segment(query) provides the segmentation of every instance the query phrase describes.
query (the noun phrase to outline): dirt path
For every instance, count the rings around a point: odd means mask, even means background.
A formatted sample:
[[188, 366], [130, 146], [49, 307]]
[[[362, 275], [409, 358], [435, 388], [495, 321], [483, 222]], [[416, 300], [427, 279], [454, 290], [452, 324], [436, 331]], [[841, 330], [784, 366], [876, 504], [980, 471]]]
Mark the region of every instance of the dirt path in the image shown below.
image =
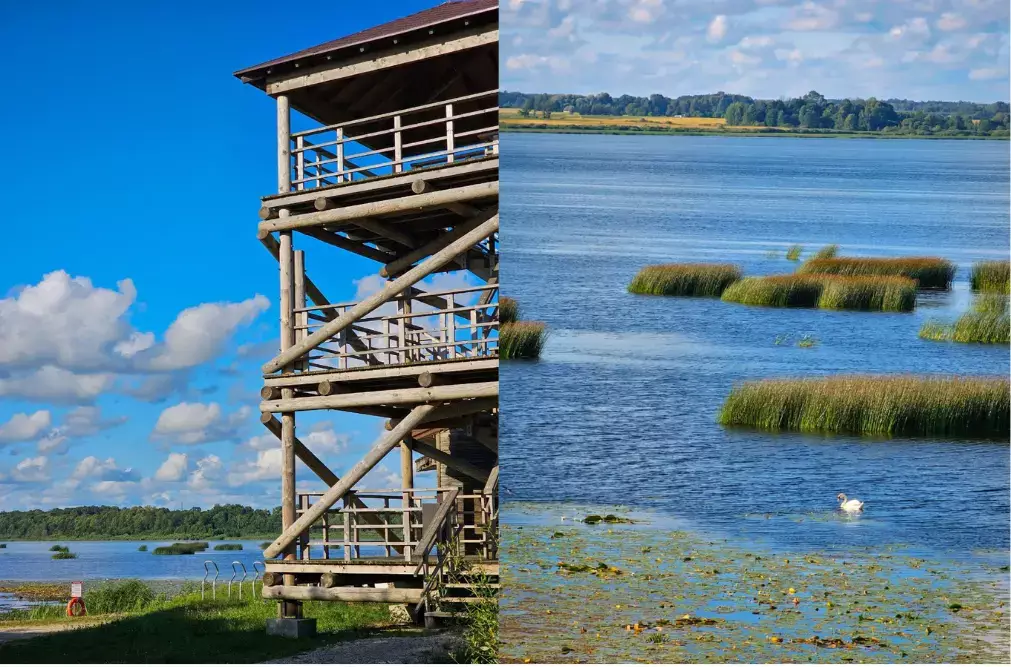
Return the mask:
[[443, 663], [447, 662], [449, 652], [458, 646], [461, 640], [457, 634], [450, 632], [401, 636], [365, 638], [343, 642], [285, 658], [269, 661], [264, 664], [410, 664]]
[[99, 622], [83, 622], [79, 623], [58, 623], [42, 625], [22, 626], [0, 626], [0, 644], [16, 640], [24, 640], [47, 634], [87, 627], [100, 624]]

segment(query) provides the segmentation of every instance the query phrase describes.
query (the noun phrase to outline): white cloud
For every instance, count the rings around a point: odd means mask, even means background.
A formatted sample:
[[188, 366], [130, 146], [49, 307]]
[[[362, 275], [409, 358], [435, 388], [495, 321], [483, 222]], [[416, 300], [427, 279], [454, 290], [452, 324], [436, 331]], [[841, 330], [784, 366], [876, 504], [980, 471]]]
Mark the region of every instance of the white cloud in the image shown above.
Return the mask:
[[255, 459], [251, 461], [244, 461], [236, 464], [228, 476], [228, 485], [233, 486], [239, 486], [256, 481], [279, 479], [282, 466], [282, 453], [279, 446], [272, 449], [258, 451]]
[[18, 463], [15, 468], [11, 471], [11, 477], [14, 481], [28, 483], [35, 483], [46, 482], [50, 480], [49, 460], [44, 456], [37, 456], [37, 457], [25, 459]]
[[164, 344], [148, 365], [151, 369], [163, 371], [194, 367], [208, 361], [220, 352], [223, 345], [240, 325], [248, 324], [269, 306], [269, 301], [261, 295], [256, 296], [240, 303], [210, 303], [183, 310], [166, 331]]
[[0, 424], [0, 445], [18, 442], [26, 442], [35, 440], [42, 436], [51, 426], [51, 413], [47, 410], [39, 410], [30, 415], [25, 413], [14, 414], [6, 423]]
[[968, 77], [972, 80], [989, 80], [1007, 78], [1008, 72], [1007, 68], [996, 68], [989, 67], [985, 68], [978, 68], [970, 70]]
[[955, 31], [966, 27], [967, 23], [966, 19], [957, 13], [947, 12], [942, 14], [936, 23], [937, 28], [943, 31]]
[[219, 404], [213, 402], [208, 404], [183, 402], [164, 409], [156, 422], [152, 435], [155, 439], [164, 439], [187, 445], [226, 440], [237, 440], [239, 429], [251, 414], [251, 408], [244, 406], [230, 415], [224, 415]]
[[186, 475], [188, 468], [188, 456], [184, 453], [170, 453], [167, 458], [161, 465], [156, 472], [154, 478], [156, 481], [167, 482], [177, 482], [182, 480]]
[[839, 13], [822, 5], [811, 2], [806, 2], [794, 11], [794, 15], [788, 22], [786, 26], [790, 30], [806, 32], [827, 30], [835, 27], [839, 21]]
[[73, 404], [90, 403], [112, 386], [115, 376], [108, 373], [77, 373], [51, 365], [45, 365], [38, 369], [27, 373], [15, 373], [8, 377], [0, 379], [0, 396], [5, 396], [24, 399]]
[[190, 489], [200, 491], [214, 488], [217, 481], [221, 479], [223, 473], [224, 467], [222, 460], [217, 455], [210, 455], [199, 460], [195, 464], [196, 468], [192, 473], [189, 480], [188, 485]]
[[707, 37], [710, 41], [715, 42], [721, 41], [726, 36], [728, 29], [728, 21], [726, 15], [716, 15], [708, 25], [707, 30]]
[[135, 482], [139, 480], [139, 475], [130, 468], [120, 469], [113, 458], [108, 458], [103, 461], [94, 456], [88, 456], [80, 461], [71, 474], [70, 478], [75, 480], [94, 479], [101, 481], [116, 482]]
[[100, 408], [93, 406], [83, 406], [74, 409], [65, 416], [61, 425], [51, 430], [47, 436], [38, 442], [39, 452], [43, 454], [62, 454], [68, 450], [71, 439], [90, 436], [125, 423], [128, 419], [123, 416], [110, 419], [102, 419]]

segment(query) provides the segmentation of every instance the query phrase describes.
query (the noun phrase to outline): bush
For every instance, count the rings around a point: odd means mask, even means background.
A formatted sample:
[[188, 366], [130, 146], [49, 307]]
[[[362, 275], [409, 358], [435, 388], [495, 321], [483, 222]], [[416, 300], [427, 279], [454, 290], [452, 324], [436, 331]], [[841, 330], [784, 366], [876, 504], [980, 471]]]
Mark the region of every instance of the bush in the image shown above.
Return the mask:
[[49, 548], [49, 552], [64, 552], [69, 551], [69, 547], [60, 545], [54, 545]]
[[52, 559], [58, 560], [65, 559], [76, 559], [78, 554], [68, 551], [70, 550], [60, 550], [53, 553]]
[[545, 324], [538, 322], [516, 322], [500, 326], [498, 346], [500, 358], [504, 360], [515, 359], [522, 359], [529, 360], [538, 359], [546, 339]]
[[150, 587], [138, 580], [129, 580], [125, 581], [109, 583], [88, 591], [85, 597], [86, 605], [89, 613], [95, 614], [124, 613], [128, 612], [141, 611], [156, 600], [156, 595]]
[[505, 324], [512, 323], [518, 320], [519, 316], [519, 308], [518, 304], [514, 299], [507, 297], [501, 297], [499, 300], [499, 319], [500, 325]]
[[749, 426], [775, 431], [783, 430], [864, 435], [940, 437], [980, 437], [1007, 440], [1009, 432], [1009, 411], [1011, 407], [1008, 378], [973, 377], [844, 375], [820, 378], [768, 380], [743, 383], [733, 389], [722, 407], [718, 420], [722, 425]]
[[243, 544], [220, 544], [214, 546], [212, 550], [219, 551], [237, 551], [243, 549]]
[[738, 266], [730, 264], [664, 264], [645, 266], [634, 278], [627, 288], [630, 293], [663, 296], [690, 296], [719, 297], [728, 286], [741, 278], [741, 271]]
[[811, 259], [798, 267], [797, 272], [803, 274], [828, 274], [848, 276], [898, 276], [916, 280], [920, 289], [950, 289], [956, 266], [947, 260], [935, 257], [867, 258], [835, 257], [827, 259]]

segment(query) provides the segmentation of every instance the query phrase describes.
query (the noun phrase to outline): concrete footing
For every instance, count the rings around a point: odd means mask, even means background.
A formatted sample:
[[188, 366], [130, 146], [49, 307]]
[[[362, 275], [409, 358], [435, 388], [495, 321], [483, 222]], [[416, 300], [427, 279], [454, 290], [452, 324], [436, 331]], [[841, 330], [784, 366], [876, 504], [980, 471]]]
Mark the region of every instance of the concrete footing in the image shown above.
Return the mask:
[[267, 634], [271, 636], [276, 636], [293, 639], [297, 639], [316, 636], [317, 623], [315, 618], [272, 618], [267, 620], [266, 627]]

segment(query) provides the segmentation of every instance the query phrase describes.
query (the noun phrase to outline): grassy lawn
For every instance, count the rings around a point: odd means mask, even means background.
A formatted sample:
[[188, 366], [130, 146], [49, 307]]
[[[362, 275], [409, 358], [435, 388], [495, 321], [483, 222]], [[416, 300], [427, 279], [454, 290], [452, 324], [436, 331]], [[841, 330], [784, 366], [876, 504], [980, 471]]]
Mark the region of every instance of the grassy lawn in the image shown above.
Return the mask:
[[[115, 603], [129, 611], [101, 611], [88, 617], [92, 622], [105, 621], [101, 624], [0, 644], [0, 663], [219, 663], [226, 662], [253, 663], [287, 656], [344, 640], [368, 636], [411, 633], [417, 630], [394, 626], [387, 605], [371, 603], [305, 603], [305, 615], [317, 619], [318, 636], [310, 639], [294, 640], [266, 636], [265, 621], [276, 614], [276, 603], [254, 599], [238, 601], [200, 599], [200, 593], [187, 593], [173, 598], [138, 599], [120, 595]], [[53, 606], [46, 611], [12, 612], [0, 615], [0, 632], [3, 628], [67, 623], [61, 608]]]

